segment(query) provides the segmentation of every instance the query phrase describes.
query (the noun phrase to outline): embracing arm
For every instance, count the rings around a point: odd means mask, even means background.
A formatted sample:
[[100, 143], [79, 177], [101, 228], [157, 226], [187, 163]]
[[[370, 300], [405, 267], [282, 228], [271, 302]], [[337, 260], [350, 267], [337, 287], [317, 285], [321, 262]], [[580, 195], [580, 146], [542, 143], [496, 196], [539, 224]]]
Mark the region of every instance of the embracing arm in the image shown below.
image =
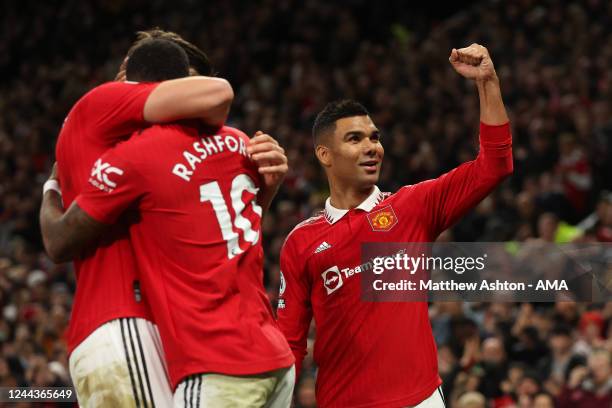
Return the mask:
[[153, 124], [171, 122], [183, 119], [200, 119], [206, 127], [217, 128], [223, 125], [227, 117], [233, 97], [233, 91], [229, 83], [223, 79], [207, 77], [188, 77], [155, 83], [109, 82], [95, 88], [85, 95], [73, 108], [67, 118], [67, 122], [80, 122], [82, 127], [87, 127], [86, 137], [96, 144], [103, 142], [104, 146], [111, 147], [136, 131]]
[[48, 254], [53, 261], [58, 263], [78, 258], [84, 250], [96, 244], [96, 239], [104, 233], [110, 225], [115, 224], [118, 217], [133, 203], [137, 201], [141, 193], [142, 182], [127, 161], [122, 161], [117, 148], [105, 153], [99, 161], [120, 165], [124, 172], [115, 174], [114, 189], [101, 190], [90, 181], [86, 185], [83, 190], [66, 211], [64, 211], [59, 188], [56, 177], [55, 165], [50, 178], [45, 184], [40, 213], [40, 222], [43, 241]]
[[47, 253], [52, 261], [56, 263], [66, 262], [75, 258], [105, 230], [107, 226], [95, 220], [82, 210], [75, 202], [64, 213], [60, 195], [57, 191], [49, 190], [44, 193], [40, 213], [40, 222], [43, 241]]
[[161, 82], [151, 93], [144, 104], [143, 115], [146, 122], [153, 123], [171, 122], [181, 119], [200, 119], [206, 124], [213, 127], [219, 127], [223, 125], [227, 118], [234, 95], [233, 90], [229, 82], [222, 78], [198, 76], [177, 79]]

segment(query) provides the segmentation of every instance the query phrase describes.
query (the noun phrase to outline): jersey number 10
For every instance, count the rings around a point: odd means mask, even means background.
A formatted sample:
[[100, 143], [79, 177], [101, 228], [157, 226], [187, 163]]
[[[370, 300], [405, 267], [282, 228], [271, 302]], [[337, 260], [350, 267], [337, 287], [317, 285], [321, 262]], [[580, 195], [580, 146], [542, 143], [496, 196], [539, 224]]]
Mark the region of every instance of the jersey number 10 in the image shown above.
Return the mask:
[[[259, 239], [260, 232], [253, 230], [251, 221], [244, 217], [242, 213], [246, 206], [242, 199], [243, 192], [248, 191], [256, 196], [258, 189], [252, 179], [248, 176], [244, 174], [240, 174], [233, 179], [230, 192], [231, 202], [236, 218], [232, 220], [218, 182], [212, 182], [204, 184], [200, 186], [200, 202], [210, 201], [212, 205], [221, 230], [222, 236], [226, 243], [228, 260], [239, 254], [244, 252], [240, 247], [238, 234], [234, 231], [233, 227], [242, 231], [244, 239], [252, 245], [256, 244]], [[257, 204], [255, 198], [251, 202], [253, 212], [260, 217], [262, 216], [262, 208]]]

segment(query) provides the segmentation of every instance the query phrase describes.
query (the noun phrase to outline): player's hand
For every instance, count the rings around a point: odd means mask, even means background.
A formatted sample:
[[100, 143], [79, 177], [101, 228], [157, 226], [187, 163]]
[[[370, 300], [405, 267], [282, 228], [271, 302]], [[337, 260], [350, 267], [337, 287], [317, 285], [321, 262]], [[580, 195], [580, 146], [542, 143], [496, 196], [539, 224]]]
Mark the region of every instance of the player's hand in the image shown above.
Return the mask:
[[457, 73], [468, 79], [472, 79], [476, 81], [483, 82], [497, 78], [494, 66], [488, 51], [484, 46], [474, 43], [468, 47], [457, 49], [452, 49], [449, 61]]
[[247, 147], [247, 152], [252, 160], [257, 164], [259, 173], [262, 175], [265, 187], [277, 188], [281, 183], [285, 176], [288, 170], [288, 161], [284, 150], [275, 139], [259, 130], [250, 141]]

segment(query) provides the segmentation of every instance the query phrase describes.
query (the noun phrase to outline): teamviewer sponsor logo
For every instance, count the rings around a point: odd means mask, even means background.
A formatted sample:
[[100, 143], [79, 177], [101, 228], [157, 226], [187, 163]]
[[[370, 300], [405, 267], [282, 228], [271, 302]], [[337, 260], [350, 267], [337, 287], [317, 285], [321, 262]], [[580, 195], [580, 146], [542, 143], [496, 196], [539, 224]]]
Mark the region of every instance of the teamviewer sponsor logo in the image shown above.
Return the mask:
[[337, 266], [333, 266], [322, 273], [323, 284], [326, 289], [328, 295], [329, 295], [341, 287], [343, 283], [342, 277], [338, 267]]
[[90, 183], [101, 190], [109, 193], [112, 192], [117, 185], [115, 181], [111, 180], [110, 176], [114, 174], [119, 176], [123, 175], [124, 171], [116, 167], [110, 165], [110, 163], [103, 163], [101, 159], [98, 159], [94, 164], [91, 172], [91, 176], [89, 180]]

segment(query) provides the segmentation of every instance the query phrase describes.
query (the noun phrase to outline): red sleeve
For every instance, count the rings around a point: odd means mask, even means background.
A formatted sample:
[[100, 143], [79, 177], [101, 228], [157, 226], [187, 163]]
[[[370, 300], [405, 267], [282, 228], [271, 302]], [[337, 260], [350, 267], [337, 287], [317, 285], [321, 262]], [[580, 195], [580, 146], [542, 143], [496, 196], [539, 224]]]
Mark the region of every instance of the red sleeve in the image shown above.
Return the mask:
[[279, 326], [286, 338], [295, 357], [296, 375], [296, 382], [301, 371], [303, 359], [307, 353], [307, 337], [312, 317], [312, 310], [310, 302], [310, 283], [303, 267], [304, 264], [295, 251], [290, 236], [281, 251], [280, 260], [282, 282], [279, 295], [279, 303], [277, 313]]
[[431, 227], [430, 233], [434, 238], [451, 226], [460, 218], [487, 196], [505, 177], [512, 173], [513, 168], [512, 155], [512, 141], [509, 124], [491, 126], [480, 123], [480, 150], [476, 159], [463, 164], [438, 178], [420, 183], [415, 186], [415, 192], [422, 196], [426, 221]]
[[76, 199], [78, 206], [90, 216], [100, 222], [107, 224], [113, 224], [122, 213], [134, 203], [138, 201], [143, 194], [143, 181], [126, 156], [122, 144], [116, 148], [110, 150], [103, 154], [94, 164], [85, 187]]
[[143, 117], [144, 106], [150, 94], [159, 83], [108, 82], [95, 88], [83, 97], [79, 104], [79, 113], [83, 119], [87, 121], [87, 126], [93, 126], [95, 131], [91, 133], [99, 137], [111, 140], [110, 144], [114, 144], [122, 138], [147, 125]]

